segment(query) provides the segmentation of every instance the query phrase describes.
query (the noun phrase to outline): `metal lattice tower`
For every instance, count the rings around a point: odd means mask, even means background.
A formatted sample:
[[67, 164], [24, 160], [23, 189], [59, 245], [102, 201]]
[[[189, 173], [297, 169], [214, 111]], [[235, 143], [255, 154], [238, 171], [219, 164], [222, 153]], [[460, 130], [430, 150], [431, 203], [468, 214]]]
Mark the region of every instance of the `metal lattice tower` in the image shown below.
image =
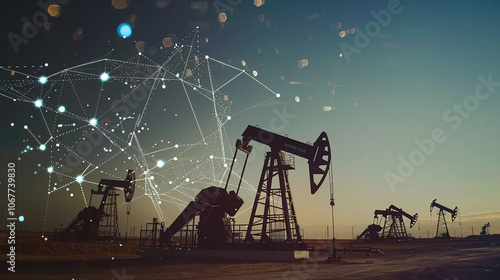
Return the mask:
[[444, 209], [440, 209], [438, 216], [438, 219], [436, 233], [436, 237], [441, 237], [448, 238], [450, 237], [447, 225], [445, 218], [445, 214], [443, 210]]
[[[249, 225], [250, 230], [247, 233], [245, 242], [254, 242], [257, 238], [261, 243], [278, 242], [285, 242], [289, 243], [302, 242], [302, 238], [295, 211], [288, 178], [288, 171], [294, 169], [294, 157], [288, 156], [283, 152], [278, 152], [272, 151], [266, 153], [264, 166], [261, 175], [254, 204], [258, 206], [252, 209]], [[277, 184], [272, 183], [277, 180]]]
[[114, 239], [119, 237], [119, 233], [118, 218], [116, 198], [119, 195], [115, 189], [110, 189], [104, 206], [104, 210], [101, 221], [99, 224], [99, 228], [98, 237], [106, 239]]
[[383, 238], [390, 239], [401, 239], [405, 240], [408, 238], [405, 225], [404, 224], [403, 220], [402, 215], [401, 215], [397, 213], [392, 214], [394, 215], [390, 215], [386, 218], [382, 234]]

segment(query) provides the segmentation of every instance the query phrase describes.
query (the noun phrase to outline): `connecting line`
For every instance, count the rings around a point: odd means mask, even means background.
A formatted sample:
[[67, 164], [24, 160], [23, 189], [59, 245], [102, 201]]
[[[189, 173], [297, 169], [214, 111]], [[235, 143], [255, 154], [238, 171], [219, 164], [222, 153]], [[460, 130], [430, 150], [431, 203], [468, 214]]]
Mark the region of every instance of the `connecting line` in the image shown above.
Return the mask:
[[41, 144], [41, 142], [39, 140], [33, 133], [29, 128], [30, 127], [25, 126], [27, 127], [25, 128], [33, 137], [38, 143], [40, 146]]
[[80, 188], [84, 201], [84, 202], [87, 208], [89, 206], [87, 201], [86, 198], [82, 185], [80, 183]]
[[[24, 93], [20, 92], [19, 91], [14, 89], [15, 88], [11, 88], [11, 90], [23, 97], [25, 98], [26, 102], [32, 102], [30, 97], [26, 96]], [[29, 100], [31, 101], [28, 101]]]
[[214, 91], [215, 92], [219, 91], [221, 89], [228, 84], [238, 77], [244, 73], [246, 73], [243, 69], [241, 72], [229, 80], [221, 86]]
[[233, 114], [233, 116], [236, 116], [245, 112], [252, 109], [267, 103], [276, 98], [277, 97], [273, 97], [271, 98], [270, 98], [259, 103], [245, 109], [239, 112]]
[[182, 85], [191, 109], [195, 120], [196, 122], [201, 136], [204, 144], [207, 145], [205, 138], [202, 131], [198, 120], [195, 112], [191, 101], [187, 92], [187, 90], [185, 86], [184, 82], [182, 82]]
[[1, 96], [11, 99], [12, 101], [16, 101], [16, 99], [9, 96], [5, 95], [1, 93], [0, 92], [0, 96]]
[[50, 197], [50, 183], [51, 175], [53, 175], [49, 173], [49, 183], [48, 187], [47, 198], [45, 212], [43, 224], [42, 231], [42, 235], [45, 235], [46, 222], [47, 220], [48, 208]]
[[[222, 157], [225, 158], [225, 153], [223, 137], [222, 132], [222, 124], [219, 117], [216, 104], [215, 101], [215, 93], [213, 83], [212, 74], [209, 61], [207, 58], [207, 66], [208, 74], [210, 82], [212, 97], [212, 101], [214, 110], [214, 114], [216, 118], [218, 127], [219, 136], [220, 142], [222, 149]], [[222, 178], [221, 181], [222, 183]]]
[[192, 46], [196, 37], [197, 36], [193, 36], [193, 38], [191, 46], [189, 46], [189, 52], [186, 60], [184, 64], [183, 75], [183, 76], [186, 75], [187, 63], [188, 65], [190, 55], [191, 55], [192, 50]]
[[70, 76], [67, 71], [64, 71], [64, 72], [66, 75], [69, 82], [70, 83], [74, 93], [81, 108], [84, 114], [84, 116], [87, 120], [88, 118], [88, 117], [85, 110], [83, 105], [78, 94], [75, 89], [73, 82]]
[[245, 72], [244, 73], [258, 83], [266, 89], [271, 92], [276, 96], [278, 94], [272, 90], [261, 82], [251, 75], [249, 73]]
[[89, 164], [86, 169], [82, 172], [80, 173], [84, 174], [88, 169], [91, 165], [92, 164]]
[[[156, 76], [155, 78], [152, 86], [147, 99], [144, 105], [144, 107], [142, 112], [141, 114], [141, 120], [145, 112], [147, 105], [148, 107], [149, 101], [150, 99], [152, 94], [158, 78], [160, 74], [160, 70], [159, 68], [156, 72]], [[140, 126], [139, 121], [140, 119], [138, 119], [138, 122], [135, 128], [134, 129], [138, 127], [139, 124]]]
[[[56, 83], [60, 81], [60, 77], [64, 74], [62, 72], [55, 81], [50, 87], [49, 90], [46, 91], [46, 94], [42, 96], [43, 99], [50, 93], [53, 87], [54, 87]], [[43, 87], [42, 85], [41, 90], [43, 93]]]
[[45, 124], [47, 128], [47, 130], [49, 134], [50, 137], [52, 137], [52, 135], [49, 127], [45, 117], [42, 111], [42, 108], [39, 108], [41, 114]]
[[[335, 76], [335, 81], [337, 80], [340, 69], [340, 65], [341, 59], [339, 56], [338, 59], [337, 68]], [[334, 107], [333, 106], [333, 102], [335, 91], [335, 90], [337, 86], [335, 83], [333, 88], [334, 94], [332, 94], [330, 106]]]
[[[97, 111], [100, 103], [100, 100], [104, 85], [104, 80], [103, 82], [102, 80], [100, 89], [99, 94], [97, 100], [96, 108], [95, 109], [94, 116], [97, 115]], [[105, 59], [104, 66], [104, 72], [106, 72], [107, 61]]]

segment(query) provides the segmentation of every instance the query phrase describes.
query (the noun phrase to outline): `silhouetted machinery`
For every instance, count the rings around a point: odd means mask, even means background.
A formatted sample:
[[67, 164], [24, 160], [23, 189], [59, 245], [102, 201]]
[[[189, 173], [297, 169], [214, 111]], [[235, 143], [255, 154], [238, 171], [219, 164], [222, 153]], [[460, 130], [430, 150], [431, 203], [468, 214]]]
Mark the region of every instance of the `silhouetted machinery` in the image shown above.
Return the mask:
[[[390, 204], [390, 207], [385, 210], [374, 210], [374, 219], [373, 224], [369, 225], [358, 237], [357, 239], [371, 241], [383, 240], [404, 241], [408, 240], [408, 236], [403, 217], [410, 219], [410, 229], [416, 224], [418, 217], [417, 213], [412, 216], [400, 208]], [[382, 226], [382, 220], [384, 221]]]
[[450, 238], [450, 237], [447, 225], [445, 218], [445, 212], [447, 212], [451, 214], [452, 218], [452, 223], [456, 218], [458, 213], [458, 209], [456, 206], [453, 210], [440, 204], [435, 201], [438, 199], [435, 199], [431, 202], [430, 209], [431, 214], [434, 206], [435, 207], [439, 209], [438, 219], [436, 233], [436, 238], [440, 237], [445, 238]]
[[489, 235], [490, 222], [489, 224], [489, 222], [487, 223], [482, 227], [482, 232], [481, 230], [480, 235], [484, 236], [485, 235]]
[[[119, 189], [124, 191], [125, 200], [128, 204], [127, 215], [130, 215], [130, 203], [133, 197], [135, 189], [135, 172], [132, 170], [128, 170], [125, 180], [117, 180], [101, 179], [96, 190], [91, 190], [91, 198], [88, 206], [78, 213], [78, 214], [70, 224], [61, 234], [63, 239], [89, 240], [96, 239], [115, 239], [119, 237], [118, 217], [116, 199]], [[92, 199], [94, 195], [101, 195], [102, 199], [97, 207], [92, 206]]]
[[[248, 126], [242, 135], [242, 139], [236, 140], [236, 147], [226, 184], [225, 189], [213, 186], [202, 190], [166, 230], [163, 224], [160, 233], [160, 241], [161, 247], [172, 242], [172, 237], [195, 217], [199, 215], [197, 248], [224, 248], [228, 239], [231, 235], [231, 227], [228, 216], [234, 216], [244, 202], [238, 194], [249, 155], [252, 151], [251, 141], [255, 141], [269, 146], [271, 150], [266, 154], [249, 222], [246, 231], [244, 243], [249, 244], [259, 243], [264, 244], [278, 243], [293, 244], [303, 243], [302, 236], [298, 225], [288, 178], [288, 171], [294, 169], [294, 158], [286, 153], [297, 155], [308, 160], [310, 175], [309, 174], [311, 194], [313, 194], [319, 189], [328, 173], [331, 159], [330, 145], [326, 133], [322, 132], [314, 144], [303, 143], [253, 126]], [[244, 152], [246, 157], [236, 192], [227, 189], [238, 150]], [[279, 183], [273, 183], [275, 178]]]

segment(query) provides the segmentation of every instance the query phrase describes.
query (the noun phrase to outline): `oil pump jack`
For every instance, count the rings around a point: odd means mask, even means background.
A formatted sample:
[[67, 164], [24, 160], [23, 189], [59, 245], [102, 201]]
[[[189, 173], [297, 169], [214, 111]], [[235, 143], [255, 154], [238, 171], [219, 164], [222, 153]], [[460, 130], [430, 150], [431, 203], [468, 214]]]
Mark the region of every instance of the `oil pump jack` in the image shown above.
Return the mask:
[[[231, 165], [225, 188], [213, 187], [204, 188], [167, 229], [162, 222], [160, 233], [160, 248], [173, 242], [172, 238], [179, 230], [190, 222], [195, 216], [199, 216], [197, 246], [199, 248], [226, 248], [228, 238], [231, 234], [231, 230], [227, 215], [234, 216], [244, 202], [238, 195], [249, 155], [252, 151], [253, 147], [249, 145], [252, 140], [269, 146], [272, 150], [266, 154], [249, 222], [244, 240], [245, 244], [254, 244], [258, 242], [262, 244], [280, 243], [295, 244], [303, 242], [293, 203], [288, 176], [288, 171], [294, 169], [294, 162], [293, 157], [286, 155], [290, 153], [308, 159], [309, 165], [311, 194], [315, 193], [322, 184], [329, 170], [331, 157], [330, 146], [326, 133], [322, 132], [314, 144], [303, 143], [265, 130], [254, 126], [248, 126], [242, 135], [242, 139], [236, 140], [236, 148]], [[246, 157], [236, 192], [227, 190], [231, 174], [238, 151], [244, 152]], [[278, 178], [279, 183], [274, 187], [273, 178]]]
[[[410, 220], [410, 229], [416, 224], [418, 217], [418, 213], [412, 216], [400, 208], [390, 204], [390, 207], [384, 210], [374, 210], [374, 219], [373, 224], [368, 226], [358, 237], [358, 240], [364, 239], [365, 240], [375, 241], [380, 240], [391, 240], [404, 241], [408, 240], [408, 234], [403, 219], [404, 216]], [[380, 230], [383, 233], [379, 234]], [[382, 220], [384, 221], [382, 226]]]
[[[285, 153], [290, 153], [308, 160], [310, 185], [311, 194], [315, 194], [324, 181], [328, 173], [331, 159], [331, 151], [329, 141], [325, 132], [321, 133], [313, 145], [301, 142], [249, 125], [243, 134], [242, 147], [243, 152], [251, 140], [270, 146], [271, 151], [267, 152], [261, 174], [247, 230], [245, 243], [254, 243], [258, 238], [260, 243], [272, 243], [280, 240], [286, 243], [302, 243], [302, 238], [295, 211], [288, 178], [288, 170], [294, 169], [292, 162], [293, 157], [287, 157]], [[272, 187], [273, 179], [276, 175], [280, 184], [276, 187]]]
[[[125, 180], [117, 180], [101, 179], [96, 190], [91, 190], [91, 197], [89, 206], [80, 211], [67, 228], [62, 233], [62, 239], [73, 239], [85, 241], [95, 239], [115, 239], [119, 237], [118, 218], [116, 201], [116, 197], [119, 195], [117, 191], [122, 189], [124, 192], [125, 200], [128, 204], [127, 215], [130, 215], [130, 203], [133, 197], [135, 189], [135, 172], [132, 170], [128, 170]], [[98, 207], [92, 206], [92, 199], [94, 195], [103, 195]]]
[[440, 204], [435, 201], [438, 199], [434, 199], [431, 203], [430, 208], [431, 215], [432, 213], [433, 207], [437, 207], [439, 210], [437, 226], [436, 233], [436, 238], [440, 237], [445, 238], [450, 238], [450, 237], [447, 225], [445, 218], [445, 212], [447, 212], [451, 214], [452, 218], [452, 223], [456, 218], [458, 213], [458, 209], [456, 206], [453, 210]]

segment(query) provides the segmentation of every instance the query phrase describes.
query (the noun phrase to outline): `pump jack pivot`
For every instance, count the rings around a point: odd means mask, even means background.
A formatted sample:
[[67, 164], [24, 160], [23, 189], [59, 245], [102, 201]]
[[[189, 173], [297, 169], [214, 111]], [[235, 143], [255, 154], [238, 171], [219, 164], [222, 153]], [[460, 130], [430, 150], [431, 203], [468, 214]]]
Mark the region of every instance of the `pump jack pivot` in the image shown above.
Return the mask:
[[[238, 149], [248, 154], [253, 149], [248, 145], [252, 140], [269, 146], [271, 151], [267, 152], [262, 170], [252, 211], [244, 243], [255, 243], [257, 237], [260, 243], [275, 243], [279, 241], [286, 243], [302, 243], [302, 238], [295, 211], [288, 178], [288, 170], [295, 169], [293, 158], [284, 153], [293, 154], [308, 160], [309, 165], [311, 194], [315, 193], [320, 187], [328, 174], [331, 158], [330, 144], [326, 133], [322, 132], [313, 145], [301, 142], [249, 125], [242, 135], [242, 140], [237, 143]], [[274, 176], [278, 177], [279, 185], [276, 187], [272, 185]]]

